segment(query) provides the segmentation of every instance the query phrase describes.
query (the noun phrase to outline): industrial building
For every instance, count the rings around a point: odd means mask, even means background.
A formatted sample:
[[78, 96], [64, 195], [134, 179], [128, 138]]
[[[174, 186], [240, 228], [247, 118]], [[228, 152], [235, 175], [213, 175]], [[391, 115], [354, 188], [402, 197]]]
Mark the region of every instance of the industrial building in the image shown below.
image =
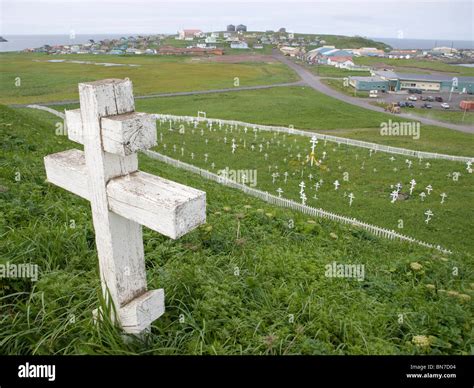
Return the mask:
[[247, 26], [243, 25], [244, 24], [240, 24], [236, 27], [236, 31], [239, 32], [246, 32], [247, 30]]
[[375, 90], [396, 91], [414, 89], [433, 92], [452, 91], [466, 93], [474, 94], [474, 77], [454, 77], [449, 75], [427, 74], [398, 73], [391, 71], [385, 70], [383, 71], [373, 71], [371, 77], [349, 77], [349, 84], [358, 90]]
[[380, 77], [374, 76], [353, 76], [349, 78], [349, 84], [357, 90], [360, 91], [366, 91], [375, 90], [388, 91], [388, 82]]

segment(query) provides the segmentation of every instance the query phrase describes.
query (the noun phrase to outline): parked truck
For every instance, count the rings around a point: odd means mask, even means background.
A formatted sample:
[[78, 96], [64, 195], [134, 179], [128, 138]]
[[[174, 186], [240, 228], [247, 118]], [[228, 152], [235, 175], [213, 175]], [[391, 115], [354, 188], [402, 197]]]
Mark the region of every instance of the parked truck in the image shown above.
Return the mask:
[[401, 110], [397, 103], [392, 103], [385, 106], [384, 110], [390, 112], [390, 113], [399, 114]]

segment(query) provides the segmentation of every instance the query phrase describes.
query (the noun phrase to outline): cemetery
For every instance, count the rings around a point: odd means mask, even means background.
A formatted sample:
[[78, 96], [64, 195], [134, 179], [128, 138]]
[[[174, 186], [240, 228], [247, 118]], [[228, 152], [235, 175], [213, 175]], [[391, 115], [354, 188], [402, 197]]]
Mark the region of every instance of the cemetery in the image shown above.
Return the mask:
[[[316, 137], [314, 133], [306, 133], [302, 136], [300, 131], [281, 127], [275, 128], [223, 120], [160, 115], [155, 115], [158, 119], [158, 145], [154, 150], [173, 159], [188, 163], [214, 173], [224, 170], [255, 171], [258, 178], [256, 187], [264, 192], [328, 211], [360, 220], [428, 242], [444, 251], [456, 249], [467, 252], [472, 251], [472, 241], [466, 239], [464, 231], [469, 229], [470, 220], [462, 216], [467, 209], [472, 198], [471, 188], [473, 183], [472, 158], [403, 150], [355, 141], [348, 143], [346, 139], [329, 136]], [[426, 211], [433, 213], [427, 222]], [[456, 221], [452, 223], [452, 217], [456, 214]], [[241, 179], [239, 183], [251, 183]]]
[[[205, 111], [194, 117], [136, 112], [131, 81], [114, 79], [79, 84], [80, 108], [62, 111], [0, 108], [0, 129], [5, 140], [5, 154], [0, 165], [2, 200], [3, 256], [14, 262], [27, 260], [40, 268], [37, 281], [1, 279], [0, 296], [7, 312], [1, 316], [0, 345], [8, 354], [468, 354], [473, 289], [472, 239], [466, 233], [472, 228], [472, 158], [397, 148], [294, 129], [206, 118]], [[58, 116], [64, 119], [67, 136], [57, 134]]]

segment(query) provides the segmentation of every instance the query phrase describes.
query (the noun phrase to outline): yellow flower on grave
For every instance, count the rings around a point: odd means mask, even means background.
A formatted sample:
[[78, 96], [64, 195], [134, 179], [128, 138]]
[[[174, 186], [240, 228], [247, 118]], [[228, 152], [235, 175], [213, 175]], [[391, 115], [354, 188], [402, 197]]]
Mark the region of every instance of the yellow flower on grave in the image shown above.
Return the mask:
[[420, 263], [416, 262], [412, 262], [411, 264], [410, 262], [410, 268], [415, 271], [420, 271], [423, 267]]
[[227, 206], [226, 206], [222, 208], [224, 209], [223, 210], [227, 212], [231, 211], [231, 208]]
[[450, 290], [451, 291], [447, 291], [447, 295], [452, 296], [457, 296], [455, 297], [459, 296], [459, 292]]
[[425, 287], [431, 290], [434, 290], [436, 288], [435, 285], [431, 284], [426, 284]]
[[274, 217], [273, 213], [265, 213], [266, 216], [270, 218], [273, 218]]
[[316, 221], [312, 220], [308, 220], [307, 223], [310, 224], [316, 224]]
[[258, 210], [257, 208], [257, 212], [260, 213], [264, 213], [264, 209], [259, 208]]
[[425, 348], [430, 346], [431, 345], [431, 341], [430, 337], [423, 335], [415, 335], [417, 336], [413, 336], [412, 341], [413, 344], [419, 347]]
[[250, 209], [253, 207], [250, 205], [244, 205], [244, 209]]
[[336, 234], [332, 232], [330, 233], [330, 237], [334, 239], [338, 239], [338, 238], [337, 234]]

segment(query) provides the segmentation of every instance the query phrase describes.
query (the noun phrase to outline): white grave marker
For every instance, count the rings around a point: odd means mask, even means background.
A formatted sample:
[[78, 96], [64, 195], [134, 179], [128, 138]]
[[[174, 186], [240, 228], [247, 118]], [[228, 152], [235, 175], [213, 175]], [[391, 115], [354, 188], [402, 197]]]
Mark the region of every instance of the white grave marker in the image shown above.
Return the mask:
[[[206, 193], [138, 170], [137, 152], [152, 147], [156, 144], [156, 122], [152, 115], [135, 112], [132, 84], [129, 80], [108, 79], [99, 81], [79, 84], [80, 109], [65, 112], [69, 139], [84, 145], [84, 151], [74, 149], [46, 156], [44, 160], [48, 182], [52, 183], [90, 201], [98, 254], [102, 289], [106, 300], [114, 304], [118, 322], [125, 332], [137, 334], [148, 330], [152, 322], [164, 314], [164, 289], [147, 290], [142, 231], [142, 225], [174, 239], [179, 237], [205, 222]], [[98, 311], [96, 317], [100, 318], [102, 312]]]

